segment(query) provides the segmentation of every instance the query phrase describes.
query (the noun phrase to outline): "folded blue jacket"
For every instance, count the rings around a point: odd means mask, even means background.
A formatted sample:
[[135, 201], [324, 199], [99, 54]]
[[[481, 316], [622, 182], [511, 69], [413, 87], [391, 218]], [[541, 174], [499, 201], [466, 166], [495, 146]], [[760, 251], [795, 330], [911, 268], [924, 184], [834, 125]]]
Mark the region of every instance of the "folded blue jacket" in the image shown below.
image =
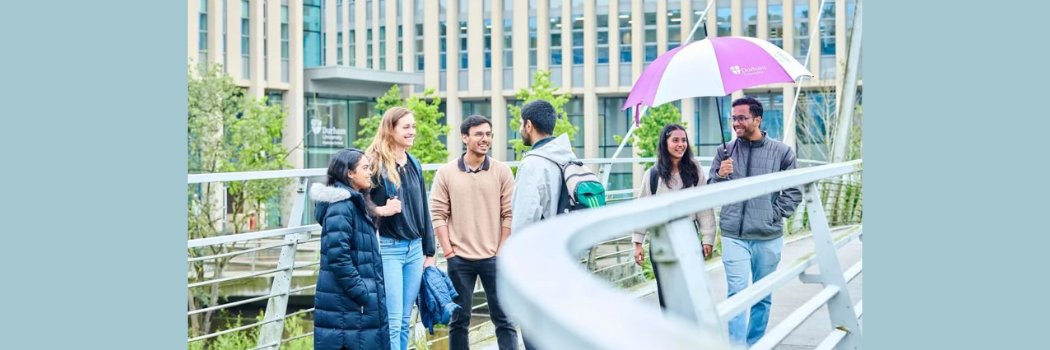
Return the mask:
[[424, 271], [417, 304], [421, 320], [430, 333], [434, 334], [434, 324], [450, 324], [454, 314], [462, 308], [455, 303], [455, 299], [458, 295], [448, 275], [434, 266], [429, 266]]

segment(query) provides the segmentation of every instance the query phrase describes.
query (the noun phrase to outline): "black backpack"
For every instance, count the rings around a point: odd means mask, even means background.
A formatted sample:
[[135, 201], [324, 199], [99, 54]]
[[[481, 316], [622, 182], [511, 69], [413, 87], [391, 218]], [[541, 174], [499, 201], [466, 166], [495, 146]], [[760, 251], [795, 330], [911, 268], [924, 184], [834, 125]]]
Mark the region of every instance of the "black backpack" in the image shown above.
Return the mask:
[[[651, 195], [655, 195], [657, 191], [658, 187], [658, 176], [654, 166], [650, 168], [649, 172], [650, 176], [649, 182]], [[697, 182], [694, 186], [699, 185], [699, 175]], [[702, 169], [698, 168], [698, 172]]]

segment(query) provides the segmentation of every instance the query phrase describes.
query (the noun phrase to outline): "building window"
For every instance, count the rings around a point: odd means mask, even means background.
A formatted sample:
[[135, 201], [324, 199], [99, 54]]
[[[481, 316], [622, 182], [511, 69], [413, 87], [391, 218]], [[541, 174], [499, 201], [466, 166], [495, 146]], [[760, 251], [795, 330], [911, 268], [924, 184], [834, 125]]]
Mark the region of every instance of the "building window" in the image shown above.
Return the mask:
[[573, 139], [570, 140], [574, 152], [577, 158], [584, 158], [584, 138], [585, 134], [584, 121], [583, 100], [581, 97], [571, 98], [566, 104], [562, 106], [565, 112], [571, 125], [579, 126], [579, 130], [574, 135]]
[[208, 41], [207, 12], [208, 0], [198, 0], [199, 12], [199, 29], [198, 48], [199, 52], [198, 63], [203, 67], [207, 67], [208, 53], [207, 51], [208, 47]]
[[[597, 64], [609, 64], [609, 7], [607, 2], [599, 2], [596, 6], [597, 19], [596, 28], [596, 48], [595, 48]], [[599, 76], [603, 76], [607, 78], [607, 74], [598, 74]], [[607, 84], [599, 84], [599, 86], [607, 86]]]
[[[372, 116], [375, 112], [375, 102], [364, 100], [318, 97], [305, 95], [304, 124], [308, 127], [304, 130], [305, 168], [325, 168], [332, 155], [347, 147], [351, 147], [353, 142], [357, 137], [361, 120]], [[313, 206], [312, 202], [308, 208], [312, 214]]]
[[855, 10], [856, 0], [846, 0], [846, 24], [847, 22], [846, 28], [851, 31], [853, 26], [854, 16]]
[[[573, 0], [571, 9], [572, 19], [572, 47], [573, 65], [582, 66], [584, 58], [583, 52], [584, 42], [584, 27], [585, 19], [583, 15], [584, 11], [584, 7], [581, 0]], [[572, 86], [580, 86], [575, 81]]]
[[[465, 70], [469, 67], [467, 37], [468, 39], [467, 26], [467, 20], [469, 17], [469, 10], [470, 6], [467, 0], [459, 0], [459, 5], [458, 9], [459, 13], [459, 23], [460, 43], [459, 47], [460, 53], [460, 69]], [[466, 90], [469, 82], [465, 80], [468, 79], [466, 71], [461, 71], [459, 82], [461, 90]]]
[[758, 29], [757, 31], [758, 17], [757, 13], [758, 7], [757, 0], [744, 0], [743, 4], [744, 36], [751, 37], [758, 37]]
[[380, 26], [379, 33], [379, 70], [386, 70], [386, 26]]
[[322, 26], [322, 17], [321, 0], [303, 0], [303, 30], [304, 36], [303, 47], [304, 67], [311, 67], [323, 65], [322, 56], [323, 43], [321, 30]]
[[649, 63], [655, 60], [657, 56], [657, 22], [656, 3], [643, 3], [644, 11], [644, 62]]
[[[467, 39], [468, 35], [467, 30], [467, 22], [464, 20], [460, 20], [458, 29], [459, 35], [459, 66], [456, 68], [463, 69], [467, 69], [469, 65], [468, 55], [468, 51]], [[465, 18], [466, 13], [461, 13], [460, 18]]]
[[717, 18], [716, 17], [717, 36], [720, 37], [731, 36], [731, 17], [732, 19], [731, 3], [727, 1], [719, 1], [717, 4], [716, 14]]
[[338, 31], [337, 36], [337, 64], [339, 65], [343, 65], [343, 59], [344, 59], [342, 50], [343, 48], [342, 42], [343, 40], [343, 33]]
[[223, 0], [222, 5], [222, 15], [221, 19], [222, 33], [222, 62], [224, 71], [228, 71], [228, 64], [227, 59], [228, 55], [227, 42], [227, 2]]
[[250, 78], [250, 4], [248, 0], [241, 0], [241, 63], [242, 79], [249, 80]]
[[366, 1], [366, 27], [368, 28], [366, 31], [366, 68], [373, 69], [374, 67], [373, 54], [374, 56], [373, 43], [377, 42], [373, 40], [373, 32], [372, 25], [373, 21], [378, 21], [378, 19], [374, 19], [372, 15], [373, 11], [373, 5], [374, 1]]
[[440, 31], [439, 35], [440, 57], [440, 70], [447, 70], [447, 22], [443, 21], [439, 23]]
[[538, 30], [537, 9], [537, 1], [533, 0], [534, 1], [528, 1], [528, 27], [529, 49], [528, 53], [529, 59], [529, 67], [533, 68], [537, 67], [538, 53], [537, 55], [538, 39]]
[[268, 10], [267, 1], [265, 0], [263, 2], [263, 50], [263, 59], [264, 65], [263, 70], [264, 76], [264, 80], [268, 80], [268, 63], [269, 65], [268, 56], [268, 17], [269, 13]]
[[356, 19], [356, 5], [354, 0], [350, 0], [348, 4], [349, 8], [349, 18], [350, 28], [347, 28], [349, 37], [349, 52], [348, 65], [355, 68], [357, 63], [356, 58], [356, 50], [357, 46], [356, 37], [356, 31], [354, 28], [357, 22]]
[[356, 30], [351, 29], [348, 33], [349, 37], [349, 66], [354, 67], [356, 66]]
[[[697, 152], [696, 156], [709, 157], [715, 154], [717, 147], [722, 145], [723, 140], [727, 141], [731, 139], [731, 120], [730, 116], [731, 108], [731, 96], [724, 96], [720, 97], [700, 97], [694, 99], [696, 108], [693, 121], [695, 127], [696, 133], [693, 138], [693, 142], [696, 147]], [[721, 109], [722, 127], [719, 122], [718, 104], [721, 104]], [[766, 125], [763, 120], [762, 130], [766, 130]]]
[[[515, 100], [511, 99], [506, 101], [506, 105], [508, 108], [506, 113], [507, 117], [506, 128], [506, 139], [508, 140], [521, 139], [519, 130], [512, 127], [512, 122], [515, 118], [510, 111], [510, 107], [513, 106], [520, 108], [523, 104], [523, 100]], [[508, 142], [507, 144], [506, 161], [513, 161], [517, 159], [517, 155], [512, 145]]]
[[425, 70], [424, 50], [424, 28], [423, 24], [425, 15], [425, 6], [420, 2], [416, 2], [415, 17], [414, 15], [415, 25], [415, 45], [416, 65], [417, 71], [422, 72]]
[[[621, 63], [632, 63], [632, 24], [633, 24], [631, 8], [632, 4], [630, 0], [620, 0], [618, 4], [618, 9], [619, 13], [618, 18], [619, 22], [620, 60]], [[627, 71], [628, 75], [630, 75], [630, 71]], [[620, 75], [623, 75], [622, 70]]]
[[682, 27], [681, 23], [682, 19], [682, 14], [679, 2], [669, 1], [668, 4], [669, 9], [667, 15], [668, 19], [667, 26], [667, 42], [668, 40], [667, 50], [671, 50], [681, 45], [682, 43], [682, 32], [681, 34]]
[[403, 40], [404, 36], [403, 29], [403, 25], [398, 25], [397, 36], [397, 71], [404, 71], [403, 52], [404, 54]]
[[[695, 26], [695, 21], [699, 20], [704, 11], [707, 7], [708, 0], [692, 0], [692, 4], [693, 18], [694, 23], [688, 23], [690, 30], [694, 24]], [[693, 35], [693, 41], [697, 41], [705, 39], [707, 36], [706, 23], [704, 23], [702, 28], [698, 28], [696, 32]], [[705, 18], [705, 20], [710, 20], [712, 17], [710, 13], [708, 13]]]
[[513, 74], [513, 64], [512, 43], [513, 27], [512, 23], [513, 13], [513, 0], [503, 0], [503, 24], [504, 28], [503, 35], [503, 70], [502, 74], [503, 82], [503, 90], [512, 90], [514, 81]]
[[794, 20], [795, 24], [794, 37], [794, 55], [800, 62], [804, 62], [808, 52], [810, 40], [809, 37], [810, 33], [809, 22], [809, 7], [808, 3], [801, 2], [794, 5]]
[[[624, 98], [599, 98], [599, 114], [598, 118], [600, 134], [600, 157], [611, 158], [620, 144], [615, 140], [615, 135], [625, 136], [633, 120], [632, 109], [624, 111], [619, 110], [627, 100]], [[633, 164], [622, 163], [613, 165], [609, 177], [609, 190], [633, 189]], [[633, 143], [627, 142], [622, 150], [620, 156], [633, 154]]]
[[550, 0], [549, 9], [550, 21], [549, 25], [550, 39], [550, 67], [558, 67], [562, 66], [563, 55], [562, 50], [562, 11], [561, 13], [562, 0]]
[[835, 23], [836, 19], [835, 5], [834, 1], [826, 1], [820, 21], [820, 40], [821, 48], [820, 79], [826, 79], [835, 78], [837, 71], [837, 63], [835, 59], [836, 51], [836, 27]]
[[337, 0], [336, 20], [337, 34], [337, 65], [343, 65], [344, 60], [343, 53], [343, 39], [344, 35], [343, 20], [343, 0]]
[[484, 56], [484, 68], [491, 68], [492, 44], [492, 24], [491, 19], [485, 19], [483, 23], [485, 27], [484, 30], [484, 46], [483, 50]]
[[289, 33], [288, 10], [288, 5], [282, 5], [280, 17], [281, 23], [281, 55], [282, 67], [281, 65], [282, 82], [289, 82]]
[[783, 49], [783, 38], [784, 34], [783, 23], [783, 9], [782, 0], [768, 0], [767, 15], [767, 20], [769, 33], [767, 38], [769, 42]]

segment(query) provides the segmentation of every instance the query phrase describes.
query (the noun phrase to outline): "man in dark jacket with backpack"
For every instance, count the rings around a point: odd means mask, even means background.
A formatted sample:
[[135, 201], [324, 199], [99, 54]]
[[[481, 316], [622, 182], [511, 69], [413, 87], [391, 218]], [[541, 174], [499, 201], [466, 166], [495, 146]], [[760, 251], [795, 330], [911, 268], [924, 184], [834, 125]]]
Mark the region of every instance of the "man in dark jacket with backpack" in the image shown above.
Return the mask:
[[[722, 259], [727, 280], [729, 298], [748, 286], [775, 271], [780, 261], [783, 242], [783, 219], [791, 216], [801, 201], [801, 192], [797, 187], [783, 190], [721, 207], [720, 220], [722, 243]], [[732, 103], [733, 128], [738, 138], [717, 150], [710, 171], [709, 184], [796, 169], [796, 159], [794, 151], [784, 143], [770, 138], [758, 128], [762, 120], [763, 108], [755, 98], [744, 97]], [[747, 313], [736, 315], [729, 322], [730, 341], [734, 343], [752, 345], [764, 335], [768, 321], [772, 296], [766, 296]]]

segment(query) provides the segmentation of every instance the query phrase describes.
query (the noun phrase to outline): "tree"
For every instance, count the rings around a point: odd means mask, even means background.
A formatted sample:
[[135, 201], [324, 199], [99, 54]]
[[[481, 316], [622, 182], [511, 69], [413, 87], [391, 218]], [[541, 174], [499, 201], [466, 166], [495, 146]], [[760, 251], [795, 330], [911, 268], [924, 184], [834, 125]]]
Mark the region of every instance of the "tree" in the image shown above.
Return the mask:
[[[448, 161], [449, 153], [446, 146], [438, 138], [443, 135], [448, 135], [450, 128], [437, 122], [445, 115], [439, 110], [440, 98], [432, 88], [424, 91], [423, 97], [412, 96], [405, 100], [401, 98], [399, 85], [395, 85], [377, 100], [376, 115], [361, 120], [361, 129], [358, 133], [358, 139], [353, 142], [354, 147], [365, 149], [371, 144], [381, 122], [383, 114], [392, 107], [404, 107], [411, 110], [416, 122], [417, 130], [414, 144], [409, 151], [420, 160], [421, 164], [443, 163]], [[425, 183], [431, 183], [433, 172], [424, 172]]]
[[[658, 154], [658, 145], [662, 129], [669, 124], [679, 124], [687, 128], [687, 123], [681, 120], [681, 114], [674, 104], [667, 103], [657, 107], [649, 109], [645, 115], [640, 117], [640, 124], [632, 135], [632, 145], [639, 148], [639, 156], [645, 158], [656, 157]], [[623, 142], [623, 136], [619, 135], [614, 135], [615, 140], [618, 144]], [[654, 163], [642, 163], [646, 170]], [[693, 153], [697, 153], [694, 148]]]
[[[291, 168], [286, 159], [288, 152], [281, 143], [285, 114], [281, 106], [268, 106], [265, 101], [246, 96], [218, 63], [197, 72], [190, 65], [188, 73], [188, 172], [193, 173], [212, 173], [275, 170]], [[267, 202], [278, 197], [290, 183], [290, 179], [271, 179], [212, 184], [188, 186], [188, 240], [215, 236], [231, 230], [235, 234], [248, 229], [248, 222], [261, 212]], [[191, 310], [217, 305], [220, 297], [217, 284], [189, 290], [188, 301]], [[211, 270], [211, 279], [220, 278], [231, 257], [194, 261], [191, 282], [206, 280], [205, 265]], [[202, 322], [200, 313], [191, 318], [191, 335], [206, 332], [211, 328], [213, 311], [204, 313]], [[231, 245], [189, 249], [190, 258], [226, 253], [237, 247]], [[228, 203], [233, 214], [228, 219], [223, 212], [223, 203], [228, 195], [232, 200]]]
[[[559, 88], [552, 88], [550, 81], [550, 71], [544, 70], [539, 70], [534, 75], [534, 80], [531, 86], [531, 90], [523, 88], [516, 95], [517, 99], [522, 100], [523, 105], [536, 100], [545, 100], [552, 104], [558, 116], [553, 135], [557, 136], [562, 134], [566, 134], [570, 140], [574, 139], [575, 134], [579, 131], [578, 127], [571, 124], [563, 107], [570, 100], [570, 94], [557, 95]], [[512, 130], [520, 130], [521, 108], [517, 106], [512, 105], [508, 107], [513, 118], [511, 118], [511, 126]], [[522, 139], [518, 139], [508, 140], [517, 155], [517, 160], [521, 160], [524, 155], [524, 151], [528, 151], [529, 147], [524, 145]]]

